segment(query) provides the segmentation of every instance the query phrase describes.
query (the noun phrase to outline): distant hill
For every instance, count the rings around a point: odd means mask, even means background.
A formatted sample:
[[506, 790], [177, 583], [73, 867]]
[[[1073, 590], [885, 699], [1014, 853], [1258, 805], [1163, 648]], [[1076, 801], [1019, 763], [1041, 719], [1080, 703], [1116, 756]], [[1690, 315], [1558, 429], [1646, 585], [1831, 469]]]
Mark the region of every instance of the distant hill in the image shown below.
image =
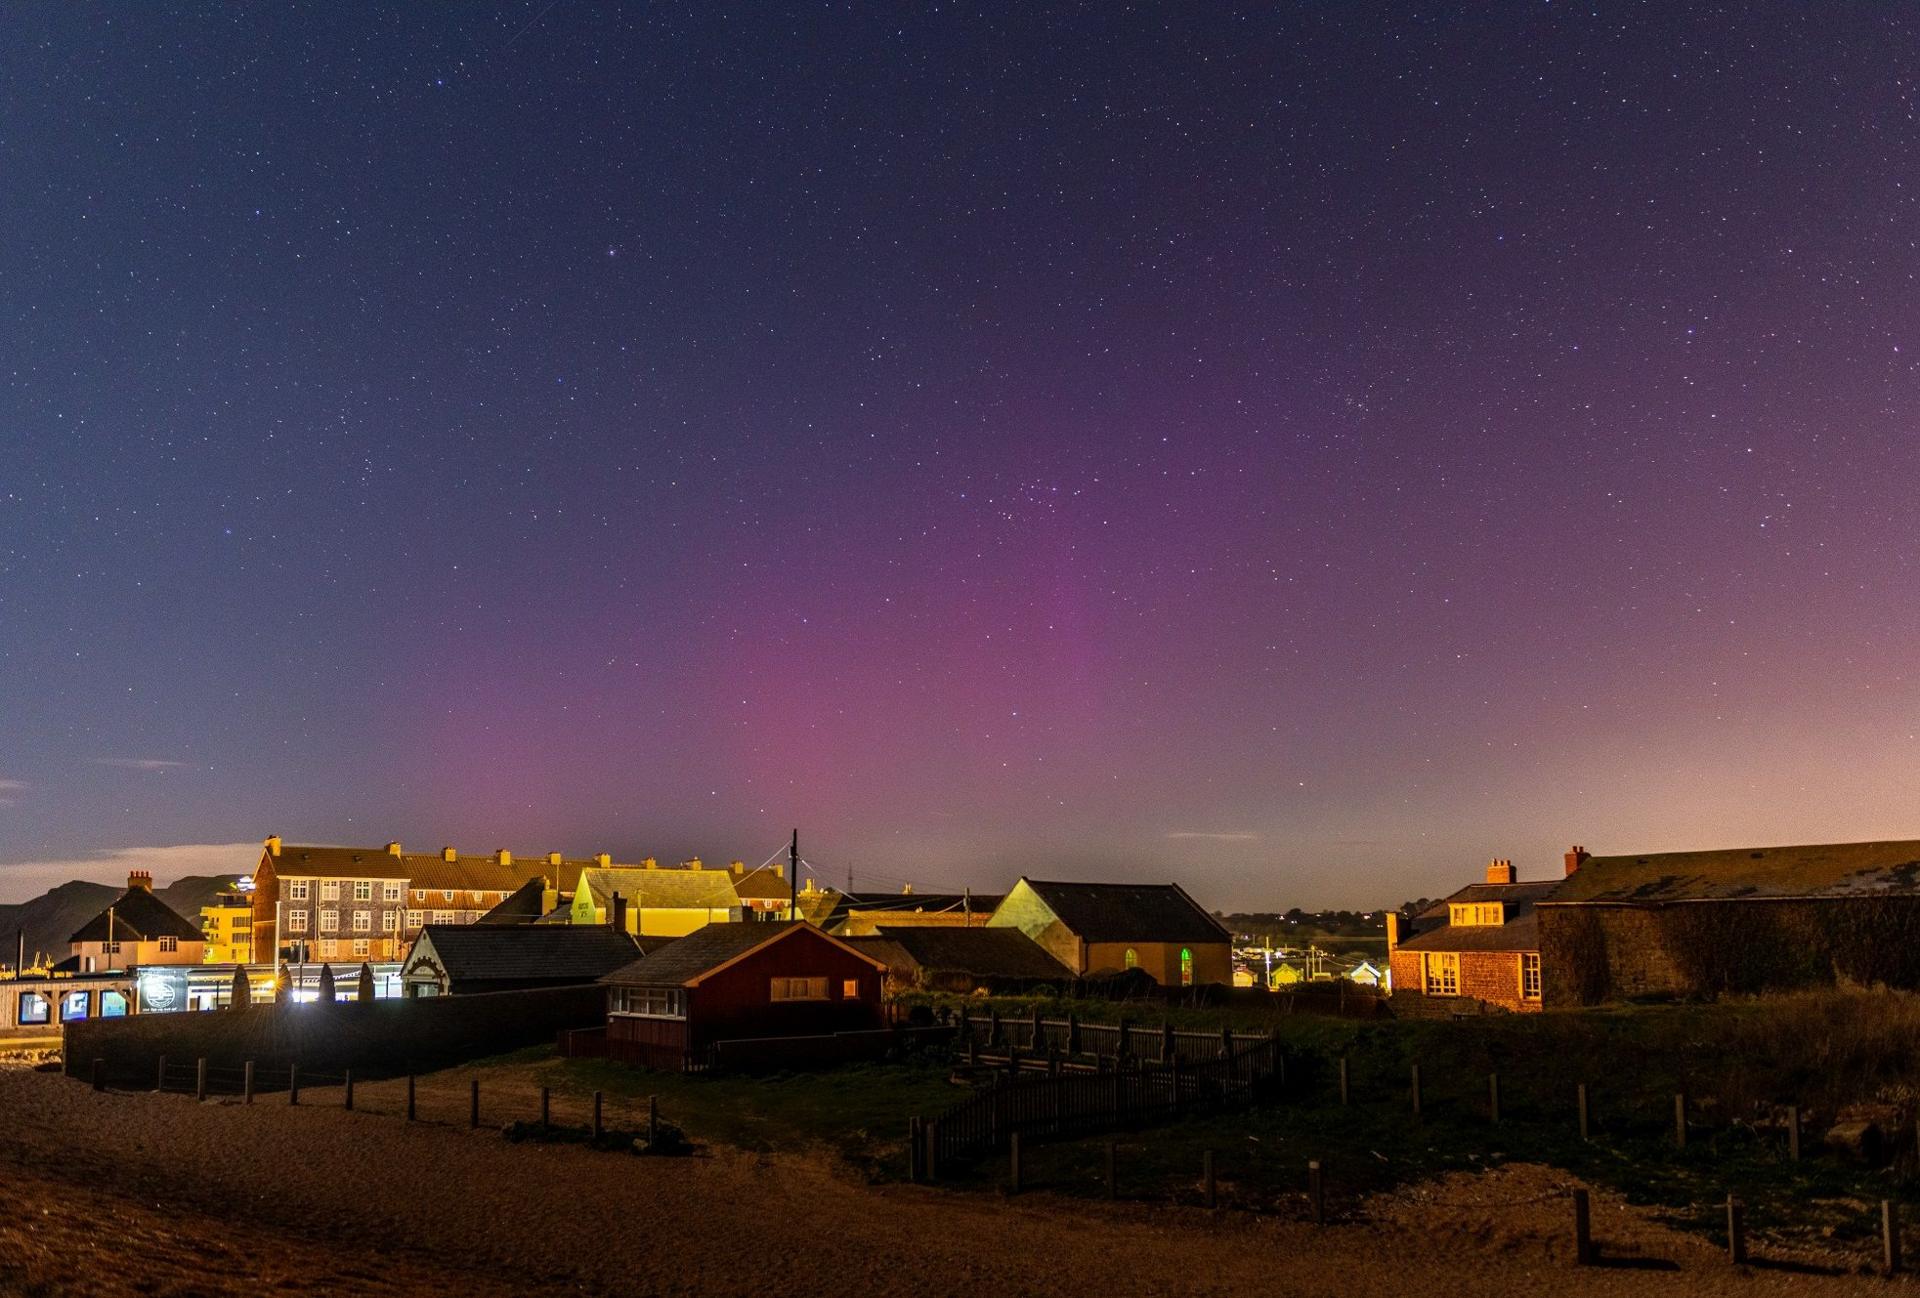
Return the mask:
[[[69, 939], [73, 933], [117, 898], [125, 888], [79, 880], [67, 882], [28, 902], [0, 905], [0, 964], [13, 966], [22, 936], [28, 960], [42, 952], [57, 960], [70, 954]], [[186, 876], [156, 890], [156, 897], [197, 925], [201, 906], [233, 883], [235, 876]]]

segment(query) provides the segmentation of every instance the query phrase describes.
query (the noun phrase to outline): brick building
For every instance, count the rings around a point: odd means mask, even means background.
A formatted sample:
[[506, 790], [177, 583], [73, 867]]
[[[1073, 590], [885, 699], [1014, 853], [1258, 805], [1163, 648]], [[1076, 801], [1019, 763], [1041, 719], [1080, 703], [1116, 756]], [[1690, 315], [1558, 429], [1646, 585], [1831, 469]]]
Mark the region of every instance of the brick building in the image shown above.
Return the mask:
[[1560, 880], [1521, 884], [1510, 859], [1494, 859], [1487, 868], [1485, 881], [1467, 886], [1415, 916], [1410, 932], [1403, 935], [1398, 915], [1388, 915], [1389, 958], [1396, 1013], [1453, 1014], [1494, 1010], [1537, 1011], [1542, 1007], [1544, 983], [1536, 905], [1558, 887]]

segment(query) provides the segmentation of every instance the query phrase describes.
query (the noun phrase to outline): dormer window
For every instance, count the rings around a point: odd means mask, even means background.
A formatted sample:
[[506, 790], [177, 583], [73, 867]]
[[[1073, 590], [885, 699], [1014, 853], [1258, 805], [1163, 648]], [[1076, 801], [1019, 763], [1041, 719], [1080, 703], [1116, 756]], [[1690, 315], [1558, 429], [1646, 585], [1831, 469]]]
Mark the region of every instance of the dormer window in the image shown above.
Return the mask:
[[1499, 902], [1484, 903], [1452, 903], [1449, 908], [1449, 925], [1457, 927], [1488, 926], [1499, 926], [1505, 923], [1504, 904]]

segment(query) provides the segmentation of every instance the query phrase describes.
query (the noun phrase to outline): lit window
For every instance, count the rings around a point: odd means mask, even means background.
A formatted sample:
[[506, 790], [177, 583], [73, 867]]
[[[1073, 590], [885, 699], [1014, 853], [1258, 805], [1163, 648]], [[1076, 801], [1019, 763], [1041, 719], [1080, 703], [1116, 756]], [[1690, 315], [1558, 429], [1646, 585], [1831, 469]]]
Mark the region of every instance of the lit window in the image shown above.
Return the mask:
[[1190, 986], [1193, 982], [1193, 958], [1191, 950], [1183, 947], [1180, 952], [1180, 980], [1182, 986]]
[[843, 983], [842, 998], [849, 1000], [857, 1000], [860, 996], [860, 985], [858, 979], [845, 979]]
[[1124, 953], [1124, 964], [1127, 969], [1132, 969], [1137, 967], [1138, 959], [1137, 951], [1132, 948], [1127, 948]]
[[1424, 954], [1425, 993], [1434, 996], [1457, 996], [1459, 992], [1459, 958], [1457, 953], [1428, 952]]
[[1525, 1000], [1537, 1000], [1541, 998], [1541, 956], [1537, 953], [1522, 953], [1521, 958], [1521, 997]]
[[307, 929], [308, 913], [304, 908], [287, 911], [287, 925], [290, 932], [303, 932]]
[[37, 992], [24, 992], [20, 994], [17, 1021], [23, 1025], [42, 1025], [50, 1022], [51, 1006], [48, 996]]
[[353, 899], [357, 901], [367, 901], [372, 899], [372, 882], [368, 880], [355, 880], [353, 886]]
[[89, 1017], [90, 992], [83, 990], [64, 992], [61, 1003], [61, 1021], [83, 1020]]
[[796, 977], [784, 978], [776, 977], [771, 980], [771, 999], [775, 1002], [824, 1000], [828, 998], [827, 979], [823, 977]]
[[123, 1017], [127, 1015], [128, 1003], [124, 992], [108, 990], [100, 993], [100, 1014], [101, 1018]]
[[1454, 926], [1499, 926], [1505, 923], [1503, 903], [1463, 903], [1449, 904], [1449, 923]]

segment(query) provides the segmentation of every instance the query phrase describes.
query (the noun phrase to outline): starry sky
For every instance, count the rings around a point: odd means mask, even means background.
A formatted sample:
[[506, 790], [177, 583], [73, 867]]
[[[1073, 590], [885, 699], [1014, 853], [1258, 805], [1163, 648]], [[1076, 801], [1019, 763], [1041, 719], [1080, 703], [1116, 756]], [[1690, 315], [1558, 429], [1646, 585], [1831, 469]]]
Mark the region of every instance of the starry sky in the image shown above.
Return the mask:
[[1540, 878], [1574, 841], [1601, 852], [1920, 835], [1920, 592], [1917, 31], [1892, 5], [609, 5], [539, 0], [447, 6], [22, 6], [0, 46], [0, 863], [0, 899], [138, 856], [245, 868], [259, 839], [763, 860], [792, 829], [828, 881], [1001, 889], [1015, 875], [1175, 879], [1218, 908], [1393, 904], [1469, 881], [1494, 854]]

